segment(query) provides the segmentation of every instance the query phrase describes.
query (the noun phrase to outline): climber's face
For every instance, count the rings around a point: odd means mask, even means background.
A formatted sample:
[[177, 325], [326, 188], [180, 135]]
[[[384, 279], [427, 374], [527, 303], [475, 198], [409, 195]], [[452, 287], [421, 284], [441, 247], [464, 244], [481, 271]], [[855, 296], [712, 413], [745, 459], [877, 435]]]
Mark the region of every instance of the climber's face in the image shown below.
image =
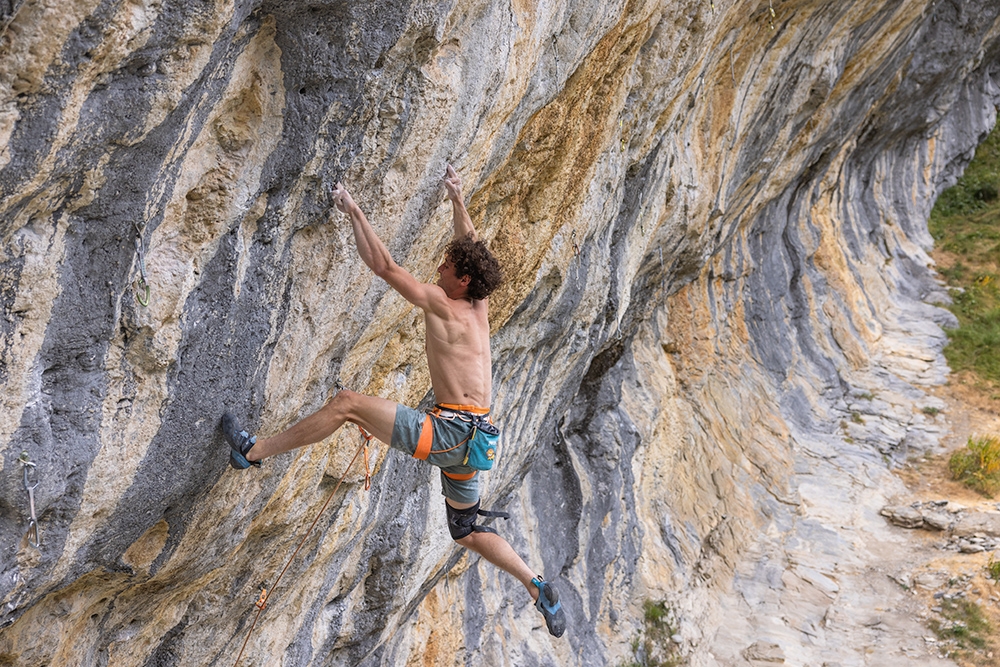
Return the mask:
[[470, 281], [470, 276], [464, 276], [460, 278], [456, 275], [455, 267], [452, 261], [447, 257], [437, 269], [438, 275], [437, 285], [442, 288], [449, 297], [455, 299], [463, 297]]

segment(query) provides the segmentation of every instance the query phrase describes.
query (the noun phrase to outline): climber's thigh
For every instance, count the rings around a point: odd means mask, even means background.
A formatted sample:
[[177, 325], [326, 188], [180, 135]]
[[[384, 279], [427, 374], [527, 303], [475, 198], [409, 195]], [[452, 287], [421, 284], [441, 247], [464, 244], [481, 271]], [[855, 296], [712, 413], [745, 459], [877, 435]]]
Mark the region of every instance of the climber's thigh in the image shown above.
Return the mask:
[[340, 403], [337, 407], [343, 411], [347, 420], [362, 427], [380, 441], [391, 444], [397, 404], [383, 398], [364, 395], [348, 390], [342, 390], [332, 399], [331, 404]]

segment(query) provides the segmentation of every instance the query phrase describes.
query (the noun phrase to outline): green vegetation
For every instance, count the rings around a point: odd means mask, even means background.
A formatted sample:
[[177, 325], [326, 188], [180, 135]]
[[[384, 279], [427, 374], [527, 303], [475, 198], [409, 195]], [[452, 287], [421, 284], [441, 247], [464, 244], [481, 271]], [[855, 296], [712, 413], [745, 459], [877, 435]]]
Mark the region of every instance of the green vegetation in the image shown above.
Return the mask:
[[942, 599], [941, 614], [944, 618], [944, 622], [935, 620], [931, 622], [931, 627], [941, 640], [948, 641], [961, 650], [982, 651], [990, 646], [990, 638], [992, 631], [992, 626], [977, 603], [964, 599]]
[[643, 605], [644, 612], [643, 627], [638, 636], [632, 641], [633, 660], [622, 665], [622, 667], [676, 667], [682, 663], [682, 658], [677, 654], [678, 648], [672, 638], [677, 632], [675, 614], [666, 602], [655, 603], [647, 599]]
[[1000, 239], [1000, 124], [977, 150], [959, 183], [941, 194], [930, 215], [929, 228], [943, 257], [938, 257], [938, 269], [952, 288], [953, 304], [950, 308], [959, 320], [959, 327], [948, 332], [950, 343], [944, 351], [949, 363], [954, 371], [970, 370], [993, 386], [1000, 383]]
[[993, 497], [1000, 488], [1000, 438], [993, 436], [970, 437], [965, 448], [958, 450], [952, 454], [948, 464], [949, 470], [955, 480], [963, 481], [965, 485], [989, 497]]
[[1000, 582], [1000, 561], [995, 560], [994, 555], [991, 555], [986, 567], [987, 575], [995, 584]]

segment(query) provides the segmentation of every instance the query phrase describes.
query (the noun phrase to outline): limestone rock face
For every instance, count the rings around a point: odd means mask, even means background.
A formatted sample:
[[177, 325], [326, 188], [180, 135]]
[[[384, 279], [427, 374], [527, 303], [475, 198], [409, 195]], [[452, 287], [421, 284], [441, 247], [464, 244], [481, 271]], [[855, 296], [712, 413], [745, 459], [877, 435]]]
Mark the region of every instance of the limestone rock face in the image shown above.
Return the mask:
[[[894, 593], [852, 585], [866, 560], [888, 546], [865, 538], [894, 483], [887, 464], [936, 444], [944, 428], [924, 412], [928, 388], [945, 380], [943, 291], [930, 266], [926, 219], [936, 194], [953, 182], [995, 120], [1000, 70], [1000, 6], [993, 0], [798, 0], [475, 2], [20, 0], [0, 6], [0, 208], [0, 665], [232, 665], [248, 634], [261, 584], [270, 587], [361, 444], [355, 429], [242, 474], [230, 469], [217, 421], [228, 405], [252, 431], [273, 434], [323, 405], [335, 383], [414, 406], [430, 400], [420, 314], [365, 268], [344, 219], [328, 215], [330, 186], [344, 180], [400, 264], [429, 281], [451, 232], [439, 182], [448, 162], [460, 171], [473, 221], [506, 267], [507, 282], [492, 299], [495, 410], [505, 436], [499, 464], [485, 478], [484, 505], [512, 513], [499, 529], [535, 569], [560, 585], [572, 625], [563, 639], [552, 639], [518, 582], [450, 542], [436, 471], [380, 445], [369, 450], [373, 487], [364, 492], [364, 465], [356, 462], [279, 584], [245, 648], [244, 665], [607, 665], [629, 660], [646, 601], [667, 603], [675, 620], [670, 649], [693, 664], [894, 664], [860, 613]], [[22, 454], [31, 462], [40, 547], [30, 544]]]

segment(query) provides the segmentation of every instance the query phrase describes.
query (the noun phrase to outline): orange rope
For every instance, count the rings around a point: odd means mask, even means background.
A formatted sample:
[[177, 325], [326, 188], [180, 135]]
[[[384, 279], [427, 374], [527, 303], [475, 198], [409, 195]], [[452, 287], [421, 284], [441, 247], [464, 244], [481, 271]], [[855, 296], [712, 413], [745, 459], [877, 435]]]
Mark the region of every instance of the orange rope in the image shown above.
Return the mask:
[[364, 440], [363, 449], [364, 447], [365, 475], [365, 483], [364, 488], [366, 491], [370, 490], [371, 484], [371, 477], [372, 477], [369, 464], [369, 454], [368, 445], [374, 436], [366, 431], [364, 428], [359, 425], [358, 427]]
[[[320, 510], [276, 579], [270, 590], [263, 588], [256, 603], [257, 611], [246, 637], [235, 662], [234, 667], [238, 665], [258, 620], [266, 605], [268, 599], [300, 550], [339, 489], [347, 474], [363, 450], [367, 451], [368, 440], [373, 436], [362, 433], [368, 436], [358, 448], [354, 456]], [[370, 476], [367, 472], [367, 454], [366, 456], [366, 490], [370, 485]]]

